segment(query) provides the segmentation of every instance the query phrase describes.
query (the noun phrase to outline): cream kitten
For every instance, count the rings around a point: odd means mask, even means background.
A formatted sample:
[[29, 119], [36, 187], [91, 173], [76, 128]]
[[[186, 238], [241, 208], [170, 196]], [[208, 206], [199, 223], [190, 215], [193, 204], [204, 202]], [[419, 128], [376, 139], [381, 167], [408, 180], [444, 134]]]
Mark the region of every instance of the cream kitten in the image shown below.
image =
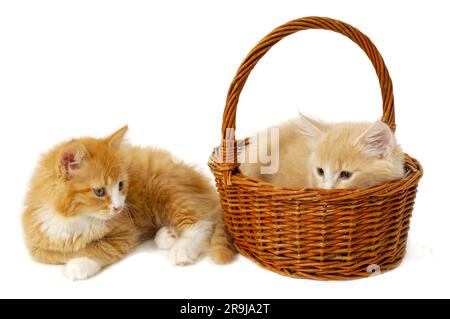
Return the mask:
[[[386, 124], [380, 121], [372, 123], [327, 123], [310, 119], [301, 114], [300, 118], [285, 123], [279, 127], [279, 148], [268, 136], [265, 132], [259, 132], [256, 139], [252, 139], [250, 143], [239, 156], [240, 168], [244, 174], [261, 179], [276, 186], [297, 188], [309, 187], [329, 189], [336, 188], [360, 188], [378, 184], [387, 181], [401, 179], [404, 175], [404, 155], [395, 138], [394, 134]], [[260, 173], [265, 164], [258, 155], [261, 146], [266, 144], [271, 153], [267, 155], [273, 159], [279, 157], [278, 170], [272, 174]], [[253, 157], [259, 160], [255, 163], [247, 162]]]

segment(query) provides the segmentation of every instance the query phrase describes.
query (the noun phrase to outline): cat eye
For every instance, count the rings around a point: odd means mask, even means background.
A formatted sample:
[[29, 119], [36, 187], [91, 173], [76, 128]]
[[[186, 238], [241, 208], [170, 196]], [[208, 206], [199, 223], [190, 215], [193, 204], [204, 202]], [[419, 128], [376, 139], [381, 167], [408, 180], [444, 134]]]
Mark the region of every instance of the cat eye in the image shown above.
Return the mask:
[[93, 188], [93, 190], [94, 194], [98, 197], [102, 197], [105, 196], [106, 192], [105, 188], [101, 187], [103, 188]]
[[122, 191], [124, 187], [124, 182], [122, 181], [120, 181], [118, 185], [119, 189], [119, 191]]
[[317, 174], [320, 176], [324, 176], [324, 170], [322, 168], [318, 167], [317, 170]]
[[352, 175], [352, 173], [348, 171], [342, 171], [341, 170], [340, 175], [339, 177], [342, 179], [349, 179]]

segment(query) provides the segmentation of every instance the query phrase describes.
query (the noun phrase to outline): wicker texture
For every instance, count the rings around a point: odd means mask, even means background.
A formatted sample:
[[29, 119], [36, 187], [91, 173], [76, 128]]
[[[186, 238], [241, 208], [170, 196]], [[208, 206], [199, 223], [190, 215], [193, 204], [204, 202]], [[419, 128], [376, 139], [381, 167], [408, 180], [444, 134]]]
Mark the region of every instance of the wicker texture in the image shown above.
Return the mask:
[[406, 176], [401, 180], [362, 189], [350, 190], [294, 189], [280, 188], [244, 175], [240, 172], [236, 157], [237, 143], [228, 129], [235, 129], [237, 107], [239, 96], [252, 69], [270, 48], [283, 38], [298, 31], [309, 29], [325, 29], [343, 34], [360, 46], [370, 59], [378, 75], [383, 101], [383, 113], [382, 120], [395, 130], [394, 104], [392, 84], [388, 71], [380, 54], [369, 38], [350, 25], [333, 19], [320, 17], [309, 17], [294, 20], [275, 29], [258, 43], [241, 64], [229, 89], [222, 124], [222, 142], [219, 152], [214, 152], [209, 161], [209, 165], [214, 175], [224, 211], [225, 223], [238, 251], [269, 270], [292, 277], [328, 280], [359, 278], [372, 275], [371, 270], [383, 271], [396, 267], [401, 261], [405, 253], [409, 223], [419, 180], [423, 172], [418, 160], [406, 155]]

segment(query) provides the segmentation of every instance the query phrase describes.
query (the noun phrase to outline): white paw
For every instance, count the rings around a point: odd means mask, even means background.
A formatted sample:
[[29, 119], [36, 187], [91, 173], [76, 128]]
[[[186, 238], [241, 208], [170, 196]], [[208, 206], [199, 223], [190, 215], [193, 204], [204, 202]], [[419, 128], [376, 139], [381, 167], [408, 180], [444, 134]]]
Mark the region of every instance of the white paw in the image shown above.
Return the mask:
[[64, 268], [64, 274], [68, 279], [75, 280], [84, 280], [94, 275], [99, 272], [101, 268], [99, 264], [95, 261], [89, 258], [85, 257], [76, 258], [69, 260], [66, 264]]
[[201, 253], [201, 249], [197, 246], [188, 238], [180, 238], [175, 244], [172, 248], [169, 253], [169, 258], [172, 264], [179, 265], [183, 266], [193, 264]]
[[173, 247], [177, 239], [177, 238], [173, 231], [168, 227], [162, 227], [157, 233], [154, 240], [158, 248], [161, 249], [167, 250]]

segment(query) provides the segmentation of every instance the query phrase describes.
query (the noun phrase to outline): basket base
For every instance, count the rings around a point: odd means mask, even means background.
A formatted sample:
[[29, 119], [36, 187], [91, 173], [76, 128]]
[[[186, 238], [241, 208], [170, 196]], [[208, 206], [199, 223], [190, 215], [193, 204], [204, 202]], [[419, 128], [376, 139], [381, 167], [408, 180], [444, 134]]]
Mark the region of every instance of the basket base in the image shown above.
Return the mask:
[[279, 266], [276, 262], [272, 265], [268, 264], [267, 261], [263, 260], [249, 251], [242, 248], [235, 244], [234, 247], [240, 254], [249, 259], [261, 267], [287, 277], [299, 279], [308, 279], [325, 281], [338, 280], [352, 280], [365, 278], [375, 276], [386, 272], [395, 268], [400, 265], [406, 252], [405, 248], [401, 249], [396, 257], [389, 260], [384, 261], [380, 264], [376, 263], [370, 263], [368, 260], [355, 264], [356, 269], [346, 272], [341, 271], [343, 270], [328, 271], [325, 269], [313, 269], [311, 266], [311, 271], [305, 271], [305, 267], [301, 267], [301, 270], [296, 270], [291, 264], [285, 268]]

